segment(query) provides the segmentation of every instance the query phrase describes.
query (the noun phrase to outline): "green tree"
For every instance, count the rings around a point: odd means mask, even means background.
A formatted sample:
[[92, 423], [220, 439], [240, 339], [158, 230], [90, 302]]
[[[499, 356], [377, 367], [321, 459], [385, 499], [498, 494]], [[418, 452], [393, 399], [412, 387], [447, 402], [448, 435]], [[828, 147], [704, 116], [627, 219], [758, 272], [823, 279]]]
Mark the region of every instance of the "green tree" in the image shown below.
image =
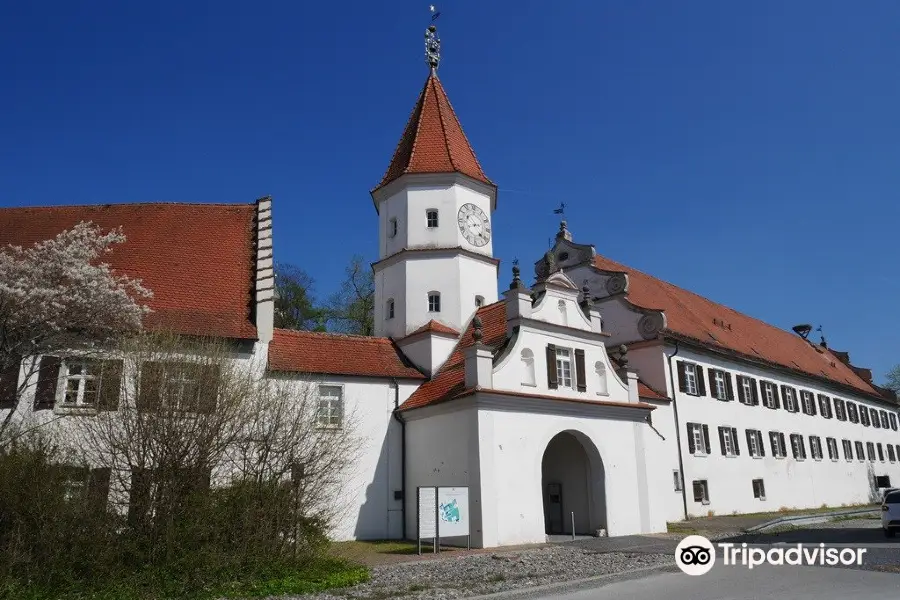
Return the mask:
[[362, 335], [374, 335], [374, 276], [371, 268], [361, 256], [354, 256], [346, 270], [346, 275], [339, 291], [332, 295], [328, 303], [328, 315], [329, 329], [337, 332]]
[[886, 376], [886, 382], [885, 387], [892, 390], [900, 395], [900, 363], [891, 369]]
[[327, 313], [326, 309], [317, 305], [313, 293], [313, 279], [304, 271], [295, 265], [284, 263], [277, 263], [275, 270], [275, 283], [276, 287], [275, 314], [274, 318], [275, 326], [279, 328], [314, 331], [326, 331]]

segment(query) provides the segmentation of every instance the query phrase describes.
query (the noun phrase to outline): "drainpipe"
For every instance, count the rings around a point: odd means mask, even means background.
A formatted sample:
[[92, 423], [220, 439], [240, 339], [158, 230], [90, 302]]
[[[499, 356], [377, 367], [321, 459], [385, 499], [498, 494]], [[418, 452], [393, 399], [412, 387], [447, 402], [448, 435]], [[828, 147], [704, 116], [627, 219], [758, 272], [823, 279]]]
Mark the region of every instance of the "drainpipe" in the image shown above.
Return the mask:
[[686, 487], [686, 479], [685, 475], [680, 433], [681, 429], [678, 416], [677, 397], [677, 389], [675, 385], [672, 364], [672, 358], [678, 354], [679, 350], [679, 345], [678, 340], [674, 340], [675, 350], [671, 355], [666, 354], [669, 370], [670, 388], [672, 391], [672, 402], [675, 427], [676, 441], [678, 453], [678, 459], [682, 490], [681, 491], [683, 506], [684, 518], [686, 521], [688, 517]]
[[406, 510], [406, 449], [405, 422], [399, 411], [399, 386], [396, 378], [391, 378], [394, 387], [395, 395], [395, 407], [393, 413], [393, 417], [400, 423], [401, 431], [401, 493], [402, 497], [401, 502], [402, 539], [406, 541], [407, 535]]

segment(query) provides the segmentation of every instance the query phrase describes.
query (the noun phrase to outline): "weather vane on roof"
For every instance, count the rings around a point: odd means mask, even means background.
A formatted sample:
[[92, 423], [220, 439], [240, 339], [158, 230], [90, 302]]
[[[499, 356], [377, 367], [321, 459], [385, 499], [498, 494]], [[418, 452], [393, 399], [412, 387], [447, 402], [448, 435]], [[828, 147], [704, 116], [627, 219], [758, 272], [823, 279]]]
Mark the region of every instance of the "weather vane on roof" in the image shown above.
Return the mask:
[[425, 34], [425, 51], [426, 63], [431, 67], [432, 71], [436, 71], [440, 62], [440, 39], [437, 33], [437, 29], [434, 23], [441, 13], [437, 11], [435, 5], [431, 4], [429, 9], [432, 14], [431, 21], [433, 22], [427, 28]]

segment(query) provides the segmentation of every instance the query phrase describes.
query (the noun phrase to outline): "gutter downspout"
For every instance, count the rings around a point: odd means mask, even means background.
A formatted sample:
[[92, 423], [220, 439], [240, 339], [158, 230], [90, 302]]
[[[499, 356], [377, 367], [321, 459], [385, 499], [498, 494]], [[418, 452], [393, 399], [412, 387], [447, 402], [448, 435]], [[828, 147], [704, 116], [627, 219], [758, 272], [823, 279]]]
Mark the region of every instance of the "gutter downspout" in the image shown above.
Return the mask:
[[396, 378], [391, 378], [394, 387], [395, 395], [395, 407], [392, 414], [395, 419], [400, 423], [401, 431], [401, 512], [402, 534], [401, 539], [406, 540], [407, 536], [406, 509], [406, 450], [405, 421], [401, 416], [399, 410], [399, 386]]
[[675, 385], [672, 364], [672, 358], [678, 354], [680, 348], [677, 340], [673, 340], [675, 347], [674, 353], [670, 355], [666, 354], [668, 364], [670, 384], [670, 388], [672, 391], [672, 399], [673, 413], [675, 424], [676, 441], [678, 453], [678, 460], [681, 482], [681, 491], [683, 506], [684, 519], [687, 520], [688, 516], [686, 488], [686, 479], [685, 475], [680, 432], [681, 430], [678, 416], [677, 397], [677, 389]]

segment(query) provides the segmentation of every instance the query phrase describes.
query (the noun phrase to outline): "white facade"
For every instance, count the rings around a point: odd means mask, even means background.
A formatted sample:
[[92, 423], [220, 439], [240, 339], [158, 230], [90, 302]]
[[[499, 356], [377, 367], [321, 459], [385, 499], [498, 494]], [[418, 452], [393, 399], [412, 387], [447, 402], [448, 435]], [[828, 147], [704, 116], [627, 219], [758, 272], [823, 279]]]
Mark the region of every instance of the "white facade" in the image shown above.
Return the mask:
[[[495, 189], [457, 173], [437, 175], [406, 175], [373, 193], [379, 220], [379, 261], [373, 265], [375, 273], [375, 333], [401, 339], [432, 320], [436, 320], [456, 330], [461, 330], [478, 306], [497, 301], [497, 261], [493, 259], [492, 213], [495, 202]], [[439, 296], [438, 307], [429, 297]]]

